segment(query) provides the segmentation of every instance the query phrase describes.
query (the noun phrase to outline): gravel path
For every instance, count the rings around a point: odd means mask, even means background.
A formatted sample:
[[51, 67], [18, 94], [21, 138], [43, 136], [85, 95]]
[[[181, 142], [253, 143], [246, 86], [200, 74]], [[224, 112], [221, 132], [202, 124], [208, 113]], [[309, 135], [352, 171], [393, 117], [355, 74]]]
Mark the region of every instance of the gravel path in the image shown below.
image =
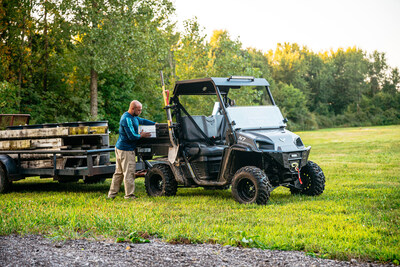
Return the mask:
[[60, 242], [38, 236], [0, 236], [0, 266], [108, 266], [225, 266], [391, 266], [356, 261], [346, 262], [322, 259], [310, 257], [301, 252], [274, 251], [255, 249], [246, 249], [234, 247], [208, 244], [184, 245], [174, 245], [155, 240], [145, 244], [119, 243], [114, 243], [102, 241], [72, 240]]

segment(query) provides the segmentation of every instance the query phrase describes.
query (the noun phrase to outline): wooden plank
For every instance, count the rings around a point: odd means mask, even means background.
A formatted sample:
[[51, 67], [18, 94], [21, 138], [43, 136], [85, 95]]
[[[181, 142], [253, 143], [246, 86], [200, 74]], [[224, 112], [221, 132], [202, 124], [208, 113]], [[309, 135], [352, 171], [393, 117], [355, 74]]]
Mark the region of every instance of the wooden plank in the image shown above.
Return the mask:
[[6, 130], [0, 131], [0, 138], [1, 140], [8, 139], [17, 139], [36, 138], [57, 137], [68, 136], [69, 131], [69, 127], [56, 127], [54, 128], [46, 128], [30, 129], [10, 130]]
[[62, 147], [63, 145], [63, 139], [61, 138], [50, 138], [48, 139], [33, 139], [31, 140], [32, 144], [32, 147], [37, 148], [53, 148]]
[[92, 126], [94, 127], [90, 127], [90, 133], [93, 134], [106, 134], [108, 131], [108, 126]]
[[18, 150], [31, 149], [32, 147], [32, 145], [31, 140], [12, 140], [8, 141], [0, 141], [0, 150]]
[[69, 135], [76, 135], [89, 134], [90, 132], [89, 128], [91, 127], [87, 126], [82, 126], [80, 127], [69, 127]]
[[80, 127], [69, 127], [69, 135], [79, 135], [98, 134], [106, 134], [108, 131], [108, 126], [90, 126], [92, 127], [86, 126], [82, 126]]
[[[25, 161], [21, 161], [21, 167], [24, 168], [34, 168], [32, 169], [41, 168], [53, 168], [53, 159], [44, 159], [42, 160], [37, 160]], [[63, 169], [65, 165], [66, 161], [66, 159], [62, 158], [57, 158], [56, 161], [57, 169]]]
[[50, 139], [36, 139], [14, 140], [8, 140], [0, 141], [0, 150], [23, 150], [27, 149], [44, 148], [58, 148], [62, 146], [63, 142], [62, 138], [52, 138]]
[[87, 126], [82, 126], [80, 127], [64, 127], [44, 128], [30, 129], [8, 130], [4, 130], [0, 131], [0, 140], [12, 140], [16, 139], [37, 138], [61, 137], [71, 135], [80, 135], [103, 134], [107, 134], [108, 130], [108, 126], [95, 126], [91, 127]]
[[[20, 154], [20, 159], [23, 160], [27, 160], [42, 159], [46, 159], [53, 158], [53, 154], [30, 154], [26, 153], [28, 154]], [[50, 151], [60, 151], [66, 147], [58, 147], [56, 148], [44, 148], [39, 150], [44, 151], [42, 150]], [[18, 159], [18, 154], [9, 154], [7, 155], [14, 159]], [[56, 153], [57, 157], [61, 157], [61, 154], [57, 154]], [[36, 150], [31, 150], [28, 152], [33, 152]]]

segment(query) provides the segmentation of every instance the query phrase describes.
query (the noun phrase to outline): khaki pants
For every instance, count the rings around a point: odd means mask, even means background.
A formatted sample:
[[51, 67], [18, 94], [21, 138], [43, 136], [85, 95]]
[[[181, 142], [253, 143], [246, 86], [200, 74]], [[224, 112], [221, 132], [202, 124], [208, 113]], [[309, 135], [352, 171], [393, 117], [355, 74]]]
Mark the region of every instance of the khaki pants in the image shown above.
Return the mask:
[[124, 181], [125, 194], [125, 198], [129, 198], [134, 196], [135, 186], [134, 180], [135, 178], [136, 166], [135, 151], [125, 151], [115, 148], [116, 162], [116, 169], [114, 175], [113, 175], [108, 197], [113, 198], [116, 196], [120, 188], [122, 181]]

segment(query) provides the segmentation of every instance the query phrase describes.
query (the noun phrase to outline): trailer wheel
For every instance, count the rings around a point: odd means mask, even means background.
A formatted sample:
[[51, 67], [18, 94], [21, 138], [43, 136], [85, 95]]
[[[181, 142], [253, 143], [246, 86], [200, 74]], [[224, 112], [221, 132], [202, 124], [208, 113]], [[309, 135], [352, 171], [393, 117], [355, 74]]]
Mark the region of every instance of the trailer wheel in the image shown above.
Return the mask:
[[177, 183], [171, 170], [169, 166], [164, 164], [156, 164], [148, 171], [145, 177], [145, 185], [146, 191], [149, 196], [172, 196], [176, 195], [177, 189]]
[[6, 174], [6, 173], [2, 167], [0, 165], [0, 193], [4, 193], [8, 191], [10, 189], [11, 185], [11, 180], [10, 182]]
[[268, 202], [272, 188], [267, 177], [264, 172], [260, 169], [256, 167], [252, 166], [247, 166], [238, 170], [234, 176], [232, 184], [232, 194], [236, 201], [243, 204], [251, 204], [255, 203], [260, 205], [264, 205]]
[[300, 177], [302, 181], [302, 189], [292, 188], [290, 190], [292, 194], [300, 194], [312, 196], [317, 196], [323, 193], [325, 186], [325, 177], [323, 172], [321, 168], [315, 163], [309, 160], [306, 165], [300, 169]]

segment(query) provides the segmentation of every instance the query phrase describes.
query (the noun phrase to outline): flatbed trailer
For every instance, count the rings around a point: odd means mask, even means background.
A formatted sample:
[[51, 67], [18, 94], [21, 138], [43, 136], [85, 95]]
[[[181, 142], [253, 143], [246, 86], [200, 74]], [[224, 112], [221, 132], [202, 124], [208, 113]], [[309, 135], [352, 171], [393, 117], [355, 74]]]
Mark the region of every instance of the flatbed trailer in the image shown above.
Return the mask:
[[29, 177], [52, 178], [60, 182], [75, 182], [81, 179], [86, 183], [102, 182], [107, 178], [111, 178], [115, 170], [115, 163], [110, 161], [110, 152], [114, 151], [114, 147], [109, 145], [108, 121], [54, 123], [27, 125], [30, 117], [26, 114], [0, 114], [1, 123], [0, 132], [0, 193], [7, 191], [13, 181], [17, 181]]
[[[104, 121], [100, 122], [83, 122], [14, 126], [7, 126], [6, 130], [0, 131], [0, 147], [10, 147], [6, 150], [0, 148], [0, 193], [8, 191], [12, 182], [30, 177], [51, 178], [62, 183], [67, 182], [75, 182], [81, 179], [86, 183], [96, 183], [112, 177], [116, 167], [115, 163], [110, 161], [110, 153], [115, 150], [114, 146], [109, 145], [108, 123]], [[167, 155], [170, 144], [168, 136], [168, 125], [165, 123], [160, 123], [155, 126], [156, 133], [156, 137], [152, 138], [144, 138], [138, 142], [137, 152], [136, 177], [141, 177], [145, 175], [147, 170], [154, 164], [151, 160], [155, 157]], [[47, 140], [37, 131], [53, 128], [61, 129], [63, 127], [69, 127], [70, 136], [55, 136], [62, 139], [61, 146], [56, 148], [40, 149], [15, 149], [15, 145], [22, 146], [26, 145], [25, 139], [29, 139], [33, 145], [36, 141]], [[101, 130], [101, 133], [90, 134], [91, 129], [99, 130], [99, 127], [106, 127], [105, 131]], [[31, 131], [34, 137], [28, 135], [22, 131], [33, 128], [36, 132]], [[76, 147], [89, 147], [101, 147], [92, 149], [76, 149]], [[18, 129], [20, 132], [10, 132]], [[41, 147], [44, 142], [38, 142]]]
[[[114, 148], [107, 148], [105, 149], [83, 150], [50, 151], [45, 150], [27, 151], [23, 150], [9, 151], [0, 151], [0, 160], [6, 169], [9, 180], [16, 181], [27, 177], [38, 176], [42, 178], [55, 177], [72, 177], [85, 179], [85, 177], [98, 178], [107, 178], [115, 172], [115, 164], [110, 162], [100, 165], [96, 163], [102, 155], [108, 154], [114, 150]], [[52, 154], [53, 167], [49, 168], [25, 168], [21, 167], [21, 155], [39, 155], [41, 154]], [[88, 166], [57, 168], [57, 158], [61, 156], [64, 157], [71, 157], [85, 159]], [[8, 155], [18, 155], [17, 160], [13, 159]]]

